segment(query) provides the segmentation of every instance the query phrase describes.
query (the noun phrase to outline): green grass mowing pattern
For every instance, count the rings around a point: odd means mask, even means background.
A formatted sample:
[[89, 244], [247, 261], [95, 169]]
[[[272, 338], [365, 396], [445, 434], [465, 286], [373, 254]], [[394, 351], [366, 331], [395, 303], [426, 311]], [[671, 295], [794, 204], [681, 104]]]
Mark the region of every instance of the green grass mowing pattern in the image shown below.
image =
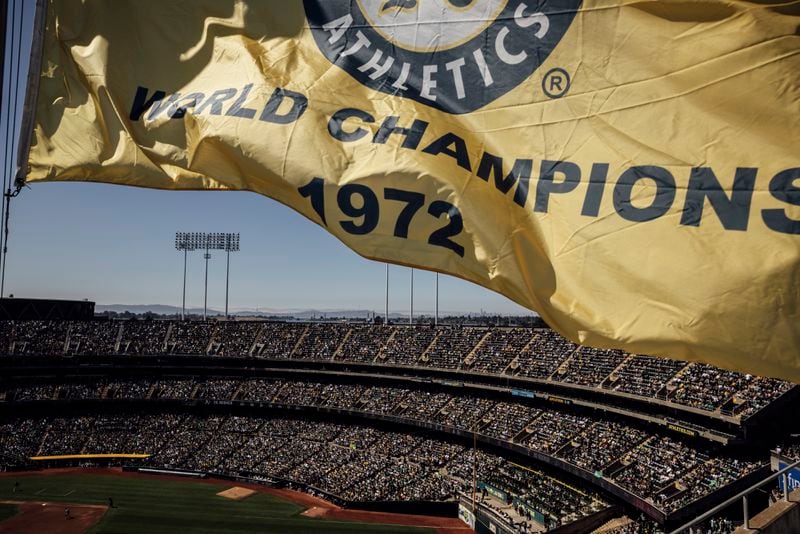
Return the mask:
[[0, 522], [1, 522], [9, 518], [14, 516], [18, 513], [18, 509], [15, 505], [5, 504], [0, 504]]
[[[299, 515], [305, 508], [268, 494], [258, 493], [241, 501], [235, 501], [215, 495], [228, 486], [193, 482], [87, 474], [65, 474], [67, 475], [12, 477], [0, 479], [0, 500], [26, 500], [108, 505], [108, 497], [113, 498], [115, 507], [107, 512], [92, 532], [101, 534], [166, 533], [251, 533], [258, 532], [281, 533], [346, 533], [369, 532], [413, 534], [434, 533], [432, 529], [308, 518]], [[14, 480], [19, 480], [22, 492], [12, 493]]]

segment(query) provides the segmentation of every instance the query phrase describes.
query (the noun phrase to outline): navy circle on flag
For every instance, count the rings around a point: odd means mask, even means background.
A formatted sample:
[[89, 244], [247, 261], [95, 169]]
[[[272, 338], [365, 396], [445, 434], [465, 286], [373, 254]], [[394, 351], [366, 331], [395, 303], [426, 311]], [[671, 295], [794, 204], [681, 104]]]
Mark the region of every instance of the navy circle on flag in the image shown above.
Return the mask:
[[581, 0], [304, 0], [306, 15], [316, 43], [327, 59], [370, 88], [389, 94], [401, 96], [453, 114], [467, 113], [479, 109], [519, 86], [545, 61], [566, 33], [581, 4]]

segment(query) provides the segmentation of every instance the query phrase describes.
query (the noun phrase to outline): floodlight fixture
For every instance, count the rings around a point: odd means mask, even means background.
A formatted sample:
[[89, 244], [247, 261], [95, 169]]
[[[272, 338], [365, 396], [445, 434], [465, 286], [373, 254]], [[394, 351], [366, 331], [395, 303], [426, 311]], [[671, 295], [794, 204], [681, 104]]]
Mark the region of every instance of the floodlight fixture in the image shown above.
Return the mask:
[[239, 233], [227, 233], [225, 234], [221, 234], [222, 249], [226, 251], [226, 286], [225, 309], [225, 313], [226, 319], [229, 315], [228, 307], [229, 287], [230, 257], [230, 252], [238, 252], [240, 249], [240, 237]]
[[181, 320], [185, 320], [186, 296], [187, 261], [188, 251], [193, 251], [197, 249], [197, 234], [182, 232], [176, 232], [175, 237], [175, 249], [184, 252], [183, 288], [182, 308], [181, 315]]
[[226, 266], [226, 282], [225, 315], [228, 316], [229, 287], [230, 253], [240, 251], [240, 233], [224, 233], [186, 232], [176, 232], [175, 239], [175, 249], [184, 252], [184, 281], [183, 296], [182, 319], [185, 319], [186, 270], [187, 255], [188, 251], [204, 250], [205, 272], [204, 307], [203, 320], [207, 319], [208, 262], [211, 257], [210, 250], [221, 250], [226, 252], [227, 259]]

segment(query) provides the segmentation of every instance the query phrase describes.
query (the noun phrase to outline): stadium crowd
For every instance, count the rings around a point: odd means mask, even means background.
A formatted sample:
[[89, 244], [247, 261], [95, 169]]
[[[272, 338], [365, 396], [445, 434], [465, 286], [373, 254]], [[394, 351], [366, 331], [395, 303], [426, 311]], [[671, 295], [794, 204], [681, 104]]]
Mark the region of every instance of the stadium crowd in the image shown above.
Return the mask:
[[[361, 425], [343, 425], [305, 419], [183, 415], [162, 413], [151, 415], [113, 415], [9, 420], [0, 425], [0, 450], [5, 451], [0, 467], [11, 467], [12, 461], [23, 462], [30, 456], [64, 454], [148, 454], [144, 466], [287, 481], [318, 494], [354, 502], [383, 501], [453, 501], [460, 492], [472, 492], [474, 471], [476, 485], [490, 484], [508, 496], [509, 502], [496, 504], [499, 515], [513, 498], [524, 502], [528, 510], [524, 523], [516, 518], [518, 530], [533, 532], [568, 524], [606, 509], [610, 505], [595, 493], [577, 490], [543, 473], [534, 471], [495, 455], [435, 439], [422, 433], [399, 433]], [[544, 524], [531, 523], [531, 511], [538, 512]]]
[[[640, 428], [608, 416], [531, 405], [524, 402], [503, 401], [471, 394], [427, 390], [423, 385], [395, 386], [320, 382], [269, 378], [204, 377], [161, 377], [106, 381], [61, 377], [58, 385], [35, 383], [8, 384], [0, 388], [4, 402], [49, 401], [55, 399], [96, 399], [206, 401], [213, 403], [258, 402], [271, 406], [335, 408], [354, 413], [378, 414], [395, 421], [438, 426], [505, 441], [570, 464], [592, 476], [603, 477], [669, 514], [751, 473], [764, 464], [731, 457], [711, 447], [685, 443], [657, 430]], [[327, 477], [348, 479], [346, 471], [330, 472], [346, 458], [367, 463], [358, 451], [374, 441], [366, 431], [347, 439], [344, 432], [328, 438], [337, 448], [319, 449], [319, 440], [311, 440], [302, 446], [315, 458], [315, 465], [294, 464], [293, 471], [279, 473], [287, 478], [309, 481], [324, 470]], [[211, 440], [224, 425], [222, 419], [209, 418], [199, 427], [183, 424], [183, 433], [171, 440], [172, 445], [156, 453], [153, 459], [166, 466], [185, 467], [200, 458], [192, 453], [196, 445]], [[390, 478], [373, 491], [376, 499], [399, 498], [407, 500], [436, 497], [441, 488], [428, 482], [409, 488], [392, 488], [390, 479], [401, 479], [401, 471], [428, 480], [435, 479], [435, 469], [420, 472], [418, 463], [396, 465], [399, 474], [374, 474]], [[63, 452], [79, 449], [78, 442], [91, 433], [87, 427], [62, 427], [57, 419], [48, 424], [61, 430], [38, 448]], [[234, 450], [242, 450], [241, 433], [230, 431], [221, 439]], [[153, 435], [141, 431], [143, 451], [153, 451]], [[93, 427], [114, 429], [116, 422], [93, 421]], [[168, 432], [172, 422], [165, 420], [159, 431]], [[356, 496], [341, 487], [342, 496], [351, 500]], [[326, 432], [331, 428], [322, 424], [314, 432]], [[11, 438], [9, 451], [19, 448]], [[286, 462], [277, 455], [268, 461]], [[420, 450], [416, 443], [406, 449], [399, 450]], [[391, 450], [391, 445], [384, 443], [380, 449]], [[214, 462], [223, 462], [224, 458], [214, 456]], [[365, 481], [363, 487], [368, 489], [373, 482]], [[272, 466], [267, 471], [275, 473], [278, 466]]]
[[795, 437], [795, 438], [784, 443], [777, 447], [776, 451], [787, 458], [793, 459], [800, 460], [800, 437]]
[[547, 328], [499, 328], [452, 326], [445, 327], [327, 323], [310, 323], [239, 321], [182, 322], [161, 320], [122, 320], [89, 322], [3, 321], [0, 325], [0, 354], [20, 355], [195, 354], [272, 359], [331, 360], [391, 365], [440, 368], [468, 373], [495, 374], [559, 382], [580, 387], [596, 388], [649, 399], [655, 398], [709, 412], [718, 412], [749, 417], [794, 387], [788, 382], [727, 371], [706, 365], [577, 346]]

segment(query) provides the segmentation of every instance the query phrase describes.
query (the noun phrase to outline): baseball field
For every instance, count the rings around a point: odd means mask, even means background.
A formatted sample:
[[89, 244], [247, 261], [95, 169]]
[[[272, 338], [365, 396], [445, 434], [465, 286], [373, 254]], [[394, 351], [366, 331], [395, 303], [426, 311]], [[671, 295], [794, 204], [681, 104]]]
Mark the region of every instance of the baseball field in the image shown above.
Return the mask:
[[218, 495], [237, 484], [220, 481], [198, 481], [128, 474], [107, 470], [87, 472], [73, 470], [38, 474], [4, 474], [0, 479], [0, 533], [29, 532], [49, 532], [63, 534], [77, 534], [82, 532], [123, 534], [134, 533], [252, 533], [256, 532], [295, 533], [343, 533], [366, 532], [421, 534], [425, 533], [464, 532], [454, 520], [416, 516], [405, 516], [344, 510], [302, 493], [249, 486], [257, 492], [238, 500]]

